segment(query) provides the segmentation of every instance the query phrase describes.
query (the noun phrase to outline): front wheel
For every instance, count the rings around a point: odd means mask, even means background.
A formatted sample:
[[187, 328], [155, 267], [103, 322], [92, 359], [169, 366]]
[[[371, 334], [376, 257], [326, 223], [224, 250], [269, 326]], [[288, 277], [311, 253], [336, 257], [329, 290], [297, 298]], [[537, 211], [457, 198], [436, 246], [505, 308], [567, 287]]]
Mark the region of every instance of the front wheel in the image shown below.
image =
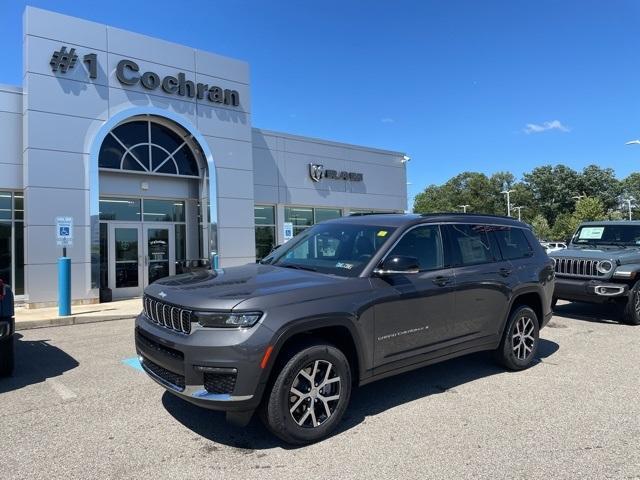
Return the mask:
[[525, 306], [519, 306], [514, 309], [510, 315], [499, 347], [496, 351], [497, 360], [508, 369], [516, 371], [525, 369], [532, 365], [537, 352], [539, 341], [539, 322], [535, 311], [529, 307]]
[[347, 358], [340, 350], [330, 344], [315, 344], [302, 349], [289, 360], [278, 373], [274, 383], [263, 405], [262, 418], [267, 427], [277, 436], [290, 444], [308, 444], [319, 440], [330, 434], [340, 422], [349, 402], [351, 390], [351, 371]]
[[622, 318], [623, 322], [629, 325], [640, 325], [640, 281], [638, 281], [633, 287], [630, 291], [627, 302], [624, 308]]

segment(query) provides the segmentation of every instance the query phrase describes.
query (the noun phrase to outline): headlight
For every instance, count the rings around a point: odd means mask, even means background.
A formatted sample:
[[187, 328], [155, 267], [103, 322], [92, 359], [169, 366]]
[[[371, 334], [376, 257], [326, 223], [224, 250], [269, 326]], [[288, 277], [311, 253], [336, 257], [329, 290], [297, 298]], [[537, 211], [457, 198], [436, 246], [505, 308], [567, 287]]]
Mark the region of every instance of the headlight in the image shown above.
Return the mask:
[[613, 269], [613, 265], [611, 261], [606, 260], [598, 263], [597, 269], [601, 274], [605, 274], [609, 273]]
[[257, 323], [262, 316], [262, 312], [244, 312], [234, 313], [212, 312], [194, 312], [195, 317], [200, 325], [204, 327], [217, 328], [224, 328], [251, 327]]

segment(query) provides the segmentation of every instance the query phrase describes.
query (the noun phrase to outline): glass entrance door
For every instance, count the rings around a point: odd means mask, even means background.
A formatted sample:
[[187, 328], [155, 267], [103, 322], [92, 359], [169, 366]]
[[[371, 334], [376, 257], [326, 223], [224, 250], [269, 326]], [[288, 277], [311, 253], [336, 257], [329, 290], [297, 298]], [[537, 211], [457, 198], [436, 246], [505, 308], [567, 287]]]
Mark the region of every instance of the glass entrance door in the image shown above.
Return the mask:
[[110, 223], [109, 228], [109, 259], [109, 286], [112, 290], [113, 299], [140, 296], [144, 285], [143, 262], [143, 246], [141, 240], [142, 229], [140, 225]]
[[144, 274], [145, 286], [169, 275], [175, 275], [175, 242], [173, 225], [144, 223], [144, 229], [145, 261]]

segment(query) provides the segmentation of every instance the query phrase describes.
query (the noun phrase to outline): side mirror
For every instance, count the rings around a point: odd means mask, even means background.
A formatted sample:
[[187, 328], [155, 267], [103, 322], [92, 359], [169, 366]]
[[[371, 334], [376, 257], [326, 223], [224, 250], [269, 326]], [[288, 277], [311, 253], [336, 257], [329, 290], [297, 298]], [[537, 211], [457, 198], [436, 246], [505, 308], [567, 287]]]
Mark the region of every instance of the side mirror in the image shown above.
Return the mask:
[[379, 275], [400, 274], [414, 274], [419, 273], [419, 263], [417, 257], [398, 255], [391, 255], [385, 259], [383, 263], [373, 272]]

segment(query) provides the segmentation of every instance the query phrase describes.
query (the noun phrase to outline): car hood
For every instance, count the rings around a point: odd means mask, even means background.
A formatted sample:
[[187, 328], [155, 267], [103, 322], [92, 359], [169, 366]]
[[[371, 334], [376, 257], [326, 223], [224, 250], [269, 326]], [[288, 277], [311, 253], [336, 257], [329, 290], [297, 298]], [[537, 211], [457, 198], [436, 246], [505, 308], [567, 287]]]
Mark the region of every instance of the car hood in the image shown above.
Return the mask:
[[360, 281], [365, 279], [347, 278], [294, 269], [258, 264], [249, 264], [242, 266], [196, 272], [170, 277], [158, 281], [146, 288], [145, 293], [159, 300], [191, 309], [216, 310], [230, 311], [237, 306], [241, 310], [243, 301], [252, 308], [264, 308], [277, 304], [287, 304], [336, 295], [345, 294], [345, 282], [366, 288], [370, 283]]
[[600, 260], [610, 260], [622, 264], [640, 261], [640, 250], [632, 247], [626, 247], [626, 248], [614, 246], [608, 247], [586, 247], [582, 248], [570, 247], [569, 248], [550, 252], [549, 256], [553, 258], [574, 258]]

